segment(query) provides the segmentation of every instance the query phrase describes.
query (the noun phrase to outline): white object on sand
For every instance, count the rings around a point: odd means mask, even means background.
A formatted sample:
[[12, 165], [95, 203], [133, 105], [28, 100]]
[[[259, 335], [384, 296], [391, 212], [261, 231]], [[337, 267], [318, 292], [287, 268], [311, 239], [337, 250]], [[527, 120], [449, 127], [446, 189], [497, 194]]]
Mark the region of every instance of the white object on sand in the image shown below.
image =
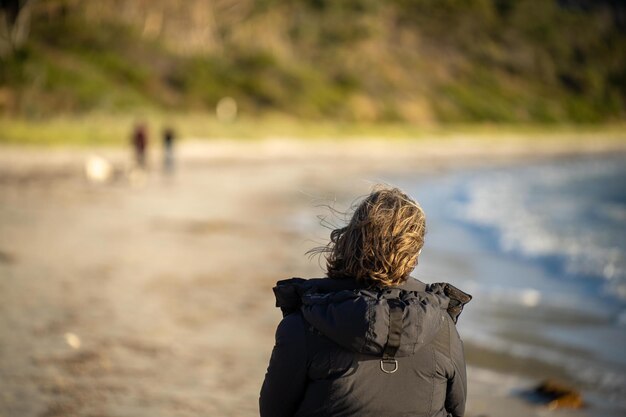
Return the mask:
[[76, 334], [69, 332], [64, 334], [65, 338], [67, 344], [74, 349], [79, 349], [81, 345], [81, 340]]
[[90, 182], [97, 183], [102, 183], [106, 182], [111, 178], [113, 171], [111, 163], [106, 159], [98, 155], [90, 155], [87, 159], [85, 163], [85, 173], [87, 178]]

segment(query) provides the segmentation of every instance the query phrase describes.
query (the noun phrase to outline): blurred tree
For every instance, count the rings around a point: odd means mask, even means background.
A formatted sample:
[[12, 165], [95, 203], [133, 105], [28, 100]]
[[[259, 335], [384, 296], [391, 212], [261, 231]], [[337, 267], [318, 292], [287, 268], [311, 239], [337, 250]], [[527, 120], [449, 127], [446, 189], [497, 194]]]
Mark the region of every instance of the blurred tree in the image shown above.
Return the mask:
[[0, 0], [0, 56], [4, 56], [24, 44], [28, 36], [30, 25], [30, 13], [29, 6], [35, 0]]
[[514, 122], [585, 122], [625, 120], [626, 116], [626, 33], [624, 29], [625, 0], [615, 0], [367, 0], [0, 0], [0, 91], [0, 112], [43, 115], [61, 111], [124, 110], [140, 107], [210, 110], [224, 97], [234, 97], [242, 114], [286, 113], [301, 118], [327, 118], [366, 121], [403, 121], [415, 123]]

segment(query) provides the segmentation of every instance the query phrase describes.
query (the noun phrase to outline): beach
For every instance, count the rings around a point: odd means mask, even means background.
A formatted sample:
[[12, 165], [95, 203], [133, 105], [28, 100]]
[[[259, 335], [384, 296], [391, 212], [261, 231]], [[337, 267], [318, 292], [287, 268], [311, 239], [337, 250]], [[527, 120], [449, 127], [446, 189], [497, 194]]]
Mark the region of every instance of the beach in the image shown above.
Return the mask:
[[[462, 169], [495, 168], [606, 155], [625, 155], [626, 143], [622, 138], [596, 139], [589, 137], [565, 142], [558, 138], [534, 141], [516, 137], [493, 141], [460, 137], [388, 141], [373, 139], [354, 141], [272, 139], [248, 142], [186, 140], [179, 146], [174, 173], [162, 173], [159, 154], [152, 154], [147, 173], [130, 170], [130, 153], [120, 149], [55, 149], [0, 147], [0, 416], [258, 416], [258, 395], [282, 314], [274, 305], [272, 289], [277, 280], [293, 277], [322, 277], [323, 261], [305, 256], [307, 249], [325, 244], [330, 231], [323, 226], [342, 223], [329, 207], [344, 212], [355, 198], [368, 193], [374, 184], [385, 181], [410, 188], [412, 179], [439, 178]], [[547, 377], [569, 378], [561, 367], [488, 350], [469, 335], [480, 316], [470, 302], [460, 320], [459, 329], [462, 339], [474, 340], [468, 346], [468, 417], [527, 416], [619, 416], [622, 409], [586, 397], [591, 406], [581, 410], [556, 410], [525, 400], [522, 394]], [[469, 266], [442, 244], [436, 223], [429, 227], [424, 254], [414, 276], [462, 284], [462, 276]], [[112, 163], [112, 175], [100, 183], [86, 179], [85, 162], [96, 156]], [[428, 254], [430, 238], [435, 249]]]

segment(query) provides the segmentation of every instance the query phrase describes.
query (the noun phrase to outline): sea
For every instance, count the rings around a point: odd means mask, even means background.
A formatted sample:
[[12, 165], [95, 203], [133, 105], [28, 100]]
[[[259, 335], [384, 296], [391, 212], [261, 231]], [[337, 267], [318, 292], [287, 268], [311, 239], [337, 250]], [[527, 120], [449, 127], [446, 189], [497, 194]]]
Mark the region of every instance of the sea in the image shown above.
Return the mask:
[[554, 369], [559, 369], [558, 376], [583, 391], [586, 401], [591, 404], [590, 416], [626, 415], [626, 158], [622, 155], [547, 160], [449, 171], [430, 175], [419, 174], [388, 177], [386, 181], [403, 189], [421, 204], [427, 215], [427, 240], [414, 275], [428, 282], [447, 281], [474, 296], [460, 318], [458, 328], [466, 345], [514, 358], [517, 363], [527, 361], [535, 377], [541, 374], [544, 363], [546, 377], [554, 376]]

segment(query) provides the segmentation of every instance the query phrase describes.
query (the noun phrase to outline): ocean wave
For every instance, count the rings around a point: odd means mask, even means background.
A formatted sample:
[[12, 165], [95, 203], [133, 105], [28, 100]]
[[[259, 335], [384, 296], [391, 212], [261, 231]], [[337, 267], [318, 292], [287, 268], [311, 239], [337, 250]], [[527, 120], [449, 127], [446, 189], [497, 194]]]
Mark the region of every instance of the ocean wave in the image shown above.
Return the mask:
[[500, 249], [509, 253], [516, 253], [528, 258], [547, 259], [559, 263], [563, 274], [570, 276], [589, 276], [601, 278], [606, 282], [606, 291], [626, 301], [626, 188], [620, 185], [626, 183], [626, 170], [621, 164], [609, 163], [584, 164], [579, 163], [562, 166], [535, 166], [514, 170], [479, 173], [463, 179], [459, 199], [454, 211], [456, 218], [495, 230]]

